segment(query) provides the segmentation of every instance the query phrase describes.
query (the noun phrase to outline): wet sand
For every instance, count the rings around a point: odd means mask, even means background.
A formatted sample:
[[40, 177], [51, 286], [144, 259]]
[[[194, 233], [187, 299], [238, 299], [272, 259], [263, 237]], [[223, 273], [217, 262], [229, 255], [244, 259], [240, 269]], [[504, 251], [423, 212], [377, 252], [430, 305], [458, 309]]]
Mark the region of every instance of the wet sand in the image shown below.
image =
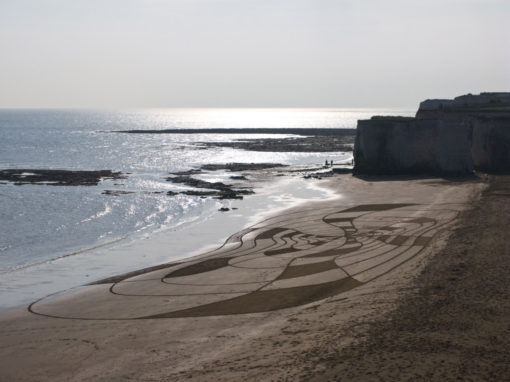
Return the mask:
[[65, 254], [51, 261], [45, 260], [34, 266], [28, 266], [15, 272], [4, 273], [0, 278], [0, 311], [13, 307], [29, 304], [39, 298], [56, 292], [90, 283], [101, 278], [114, 277], [127, 272], [136, 271], [149, 266], [157, 266], [163, 263], [176, 262], [221, 246], [228, 236], [245, 227], [258, 222], [268, 215], [268, 211], [274, 213], [309, 201], [334, 198], [334, 192], [324, 188], [319, 188], [316, 181], [303, 181], [298, 173], [293, 173], [289, 176], [274, 176], [273, 171], [259, 170], [250, 174], [250, 183], [254, 185], [256, 193], [240, 201], [217, 201], [216, 208], [228, 207], [231, 211], [219, 213], [213, 208], [209, 211], [205, 210], [198, 220], [191, 219], [175, 226], [169, 224], [148, 233], [144, 232], [124, 237], [71, 253]]
[[[43, 299], [26, 308], [0, 313], [0, 380], [100, 381], [127, 380], [163, 381], [188, 380], [370, 380], [407, 380], [423, 372], [423, 378], [440, 369], [432, 364], [437, 360], [444, 360], [454, 348], [461, 355], [463, 347], [422, 347], [420, 340], [427, 336], [442, 335], [441, 330], [451, 330], [451, 344], [461, 343], [466, 335], [440, 326], [426, 327], [440, 310], [428, 305], [430, 295], [423, 280], [432, 274], [443, 289], [456, 284], [442, 268], [443, 253], [457, 253], [456, 240], [461, 240], [467, 252], [483, 249], [498, 257], [503, 247], [475, 246], [482, 239], [497, 241], [503, 226], [480, 206], [491, 198], [492, 211], [504, 217], [504, 209], [496, 207], [506, 200], [506, 184], [495, 194], [492, 187], [478, 200], [486, 184], [475, 179], [459, 182], [431, 179], [359, 179], [345, 174], [328, 179], [327, 184], [342, 193], [338, 199], [312, 203], [280, 213], [232, 236], [221, 248], [195, 258], [100, 282], [73, 293]], [[479, 339], [489, 333], [463, 324], [470, 319], [461, 308], [470, 301], [465, 287], [466, 300], [452, 301], [450, 293], [440, 288], [438, 294], [446, 306], [460, 305], [446, 314], [450, 327], [471, 328], [470, 338]], [[472, 289], [479, 297], [470, 306], [484, 304], [487, 288]], [[489, 234], [480, 236], [483, 217], [494, 220]], [[463, 377], [464, 369], [448, 364], [451, 378]], [[484, 349], [487, 358], [494, 357], [498, 339], [494, 347]], [[499, 325], [490, 338], [509, 328]], [[500, 284], [495, 281], [488, 284], [495, 292]], [[503, 298], [493, 309], [504, 307]], [[478, 275], [493, 268], [483, 266]], [[415, 308], [418, 319], [408, 314]], [[482, 322], [477, 315], [472, 322]]]

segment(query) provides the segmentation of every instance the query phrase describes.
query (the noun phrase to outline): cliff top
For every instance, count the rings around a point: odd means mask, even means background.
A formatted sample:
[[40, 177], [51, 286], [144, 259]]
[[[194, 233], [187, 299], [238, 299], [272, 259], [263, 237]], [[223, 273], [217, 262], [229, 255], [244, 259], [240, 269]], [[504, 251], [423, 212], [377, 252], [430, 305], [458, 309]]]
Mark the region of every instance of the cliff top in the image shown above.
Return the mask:
[[418, 113], [430, 111], [460, 111], [464, 112], [475, 111], [510, 111], [510, 92], [484, 92], [477, 95], [469, 94], [456, 97], [453, 100], [449, 99], [429, 99], [420, 103]]
[[380, 116], [376, 115], [371, 117], [371, 120], [375, 120], [394, 121], [409, 121], [414, 119], [414, 117], [398, 116]]

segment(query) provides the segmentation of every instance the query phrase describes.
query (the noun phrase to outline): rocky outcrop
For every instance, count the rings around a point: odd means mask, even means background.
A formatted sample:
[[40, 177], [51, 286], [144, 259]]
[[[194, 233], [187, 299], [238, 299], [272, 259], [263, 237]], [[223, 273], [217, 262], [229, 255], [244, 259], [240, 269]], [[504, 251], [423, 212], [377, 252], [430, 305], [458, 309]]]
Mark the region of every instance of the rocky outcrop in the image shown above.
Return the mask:
[[345, 152], [349, 152], [353, 151], [352, 144], [354, 140], [354, 135], [350, 136], [346, 135], [338, 136], [319, 136], [299, 137], [277, 138], [263, 138], [236, 140], [228, 142], [197, 142], [198, 147], [225, 147], [250, 151], [269, 152], [336, 152], [340, 151]]
[[235, 163], [217, 164], [206, 164], [201, 166], [200, 170], [214, 171], [221, 170], [227, 170], [231, 172], [250, 171], [267, 169], [283, 167], [286, 167], [286, 165], [277, 163], [239, 163], [233, 162]]
[[184, 171], [174, 172], [170, 173], [173, 175], [180, 176], [188, 176], [193, 175], [202, 174], [204, 170], [208, 171], [227, 170], [231, 172], [251, 171], [284, 167], [287, 167], [287, 165], [276, 163], [241, 163], [233, 162], [235, 163], [217, 164], [207, 164], [203, 165], [199, 168], [192, 169]]
[[194, 129], [175, 129], [153, 130], [135, 130], [113, 131], [116, 133], [147, 134], [230, 134], [243, 135], [250, 134], [260, 134], [264, 135], [271, 134], [288, 134], [304, 136], [343, 136], [347, 138], [352, 137], [352, 128], [288, 128], [282, 127], [284, 128], [216, 128]]
[[[186, 175], [180, 175], [182, 176], [168, 177], [167, 181], [186, 185], [195, 188], [204, 189], [208, 189], [207, 191], [195, 190], [190, 190], [179, 192], [181, 194], [196, 196], [202, 196], [204, 197], [211, 196], [217, 199], [243, 199], [243, 195], [249, 195], [255, 193], [250, 189], [243, 189], [233, 188], [233, 186], [225, 184], [221, 182], [209, 182], [191, 177]], [[172, 196], [177, 194], [176, 192], [170, 191], [166, 195]]]
[[101, 180], [108, 179], [124, 179], [127, 177], [120, 172], [114, 172], [110, 170], [82, 171], [61, 170], [47, 169], [5, 169], [0, 171], [0, 180], [14, 183], [16, 185], [37, 184], [41, 185], [64, 186], [92, 186], [97, 185]]
[[[340, 151], [351, 152], [354, 141], [353, 129], [349, 128], [210, 128], [208, 129], [176, 129], [154, 130], [135, 130], [117, 131], [117, 133], [147, 134], [242, 134], [243, 138], [226, 142], [222, 141], [213, 142], [209, 141], [205, 142], [194, 142], [193, 144], [200, 149], [211, 147], [225, 147], [250, 151], [275, 152], [335, 152]], [[251, 138], [248, 136], [258, 134], [269, 135], [273, 134], [292, 135], [296, 135], [300, 137], [259, 138], [255, 137]]]
[[374, 117], [369, 120], [358, 121], [354, 151], [354, 174], [427, 174], [458, 175], [469, 174], [476, 170], [491, 172], [510, 171], [510, 93], [483, 93], [478, 96], [469, 95], [458, 97], [453, 100], [429, 100], [422, 102], [415, 118], [389, 117]]

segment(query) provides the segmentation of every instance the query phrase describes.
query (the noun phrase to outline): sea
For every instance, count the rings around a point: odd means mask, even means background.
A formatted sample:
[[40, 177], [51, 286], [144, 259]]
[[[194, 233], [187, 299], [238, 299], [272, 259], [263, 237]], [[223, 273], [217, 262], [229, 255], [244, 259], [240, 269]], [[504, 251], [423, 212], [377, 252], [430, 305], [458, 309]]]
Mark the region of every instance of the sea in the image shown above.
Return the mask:
[[[184, 195], [168, 196], [165, 192], [187, 190], [188, 186], [167, 182], [171, 172], [191, 170], [205, 164], [274, 162], [292, 166], [320, 165], [327, 159], [340, 163], [350, 161], [353, 153], [256, 152], [224, 147], [202, 147], [199, 142], [226, 142], [239, 139], [292, 137], [291, 134], [130, 134], [116, 132], [122, 130], [197, 129], [220, 128], [355, 128], [358, 119], [368, 119], [374, 115], [412, 115], [412, 110], [376, 109], [190, 109], [155, 109], [120, 111], [92, 110], [0, 109], [0, 169], [114, 170], [127, 174], [126, 179], [105, 180], [94, 186], [15, 185], [7, 182], [0, 183], [0, 309], [23, 305], [50, 294], [118, 273], [194, 255], [208, 245], [221, 243], [228, 235], [238, 231], [258, 217], [306, 200], [330, 197], [327, 191], [298, 177], [290, 179], [254, 179], [255, 194], [240, 201], [221, 200]], [[198, 175], [202, 180], [228, 182], [231, 173], [219, 170]], [[105, 195], [104, 190], [116, 190], [130, 192], [120, 195]], [[218, 210], [222, 207], [235, 207], [230, 217]]]

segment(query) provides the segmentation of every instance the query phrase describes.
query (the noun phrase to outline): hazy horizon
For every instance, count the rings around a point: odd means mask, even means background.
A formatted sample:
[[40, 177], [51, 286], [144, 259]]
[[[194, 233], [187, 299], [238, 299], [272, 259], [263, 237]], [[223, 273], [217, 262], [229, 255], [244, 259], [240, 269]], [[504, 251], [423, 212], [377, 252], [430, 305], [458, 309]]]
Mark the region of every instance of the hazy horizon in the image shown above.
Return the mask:
[[102, 107], [75, 107], [73, 106], [67, 107], [0, 107], [0, 110], [8, 111], [11, 110], [47, 110], [80, 111], [98, 111], [127, 112], [167, 110], [220, 110], [224, 109], [241, 110], [295, 110], [315, 110], [322, 111], [326, 110], [339, 111], [349, 111], [382, 110], [386, 110], [390, 111], [394, 110], [411, 111], [417, 111], [418, 105], [414, 107], [372, 107], [368, 106], [362, 107], [339, 107], [327, 106], [321, 107], [277, 106], [270, 107], [258, 106], [249, 107], [241, 106], [209, 106], [205, 107], [197, 106], [178, 106], [174, 107], [170, 106], [166, 107], [121, 107], [110, 107], [106, 106]]
[[459, 95], [487, 91], [510, 91], [510, 35], [506, 24], [510, 13], [510, 2], [503, 0], [431, 0], [426, 2], [415, 0], [362, 1], [348, 0], [137, 0], [84, 1], [44, 0], [7, 1], [0, 1], [0, 108], [75, 109], [220, 108], [391, 108], [416, 109], [420, 101], [430, 98], [451, 98]]

